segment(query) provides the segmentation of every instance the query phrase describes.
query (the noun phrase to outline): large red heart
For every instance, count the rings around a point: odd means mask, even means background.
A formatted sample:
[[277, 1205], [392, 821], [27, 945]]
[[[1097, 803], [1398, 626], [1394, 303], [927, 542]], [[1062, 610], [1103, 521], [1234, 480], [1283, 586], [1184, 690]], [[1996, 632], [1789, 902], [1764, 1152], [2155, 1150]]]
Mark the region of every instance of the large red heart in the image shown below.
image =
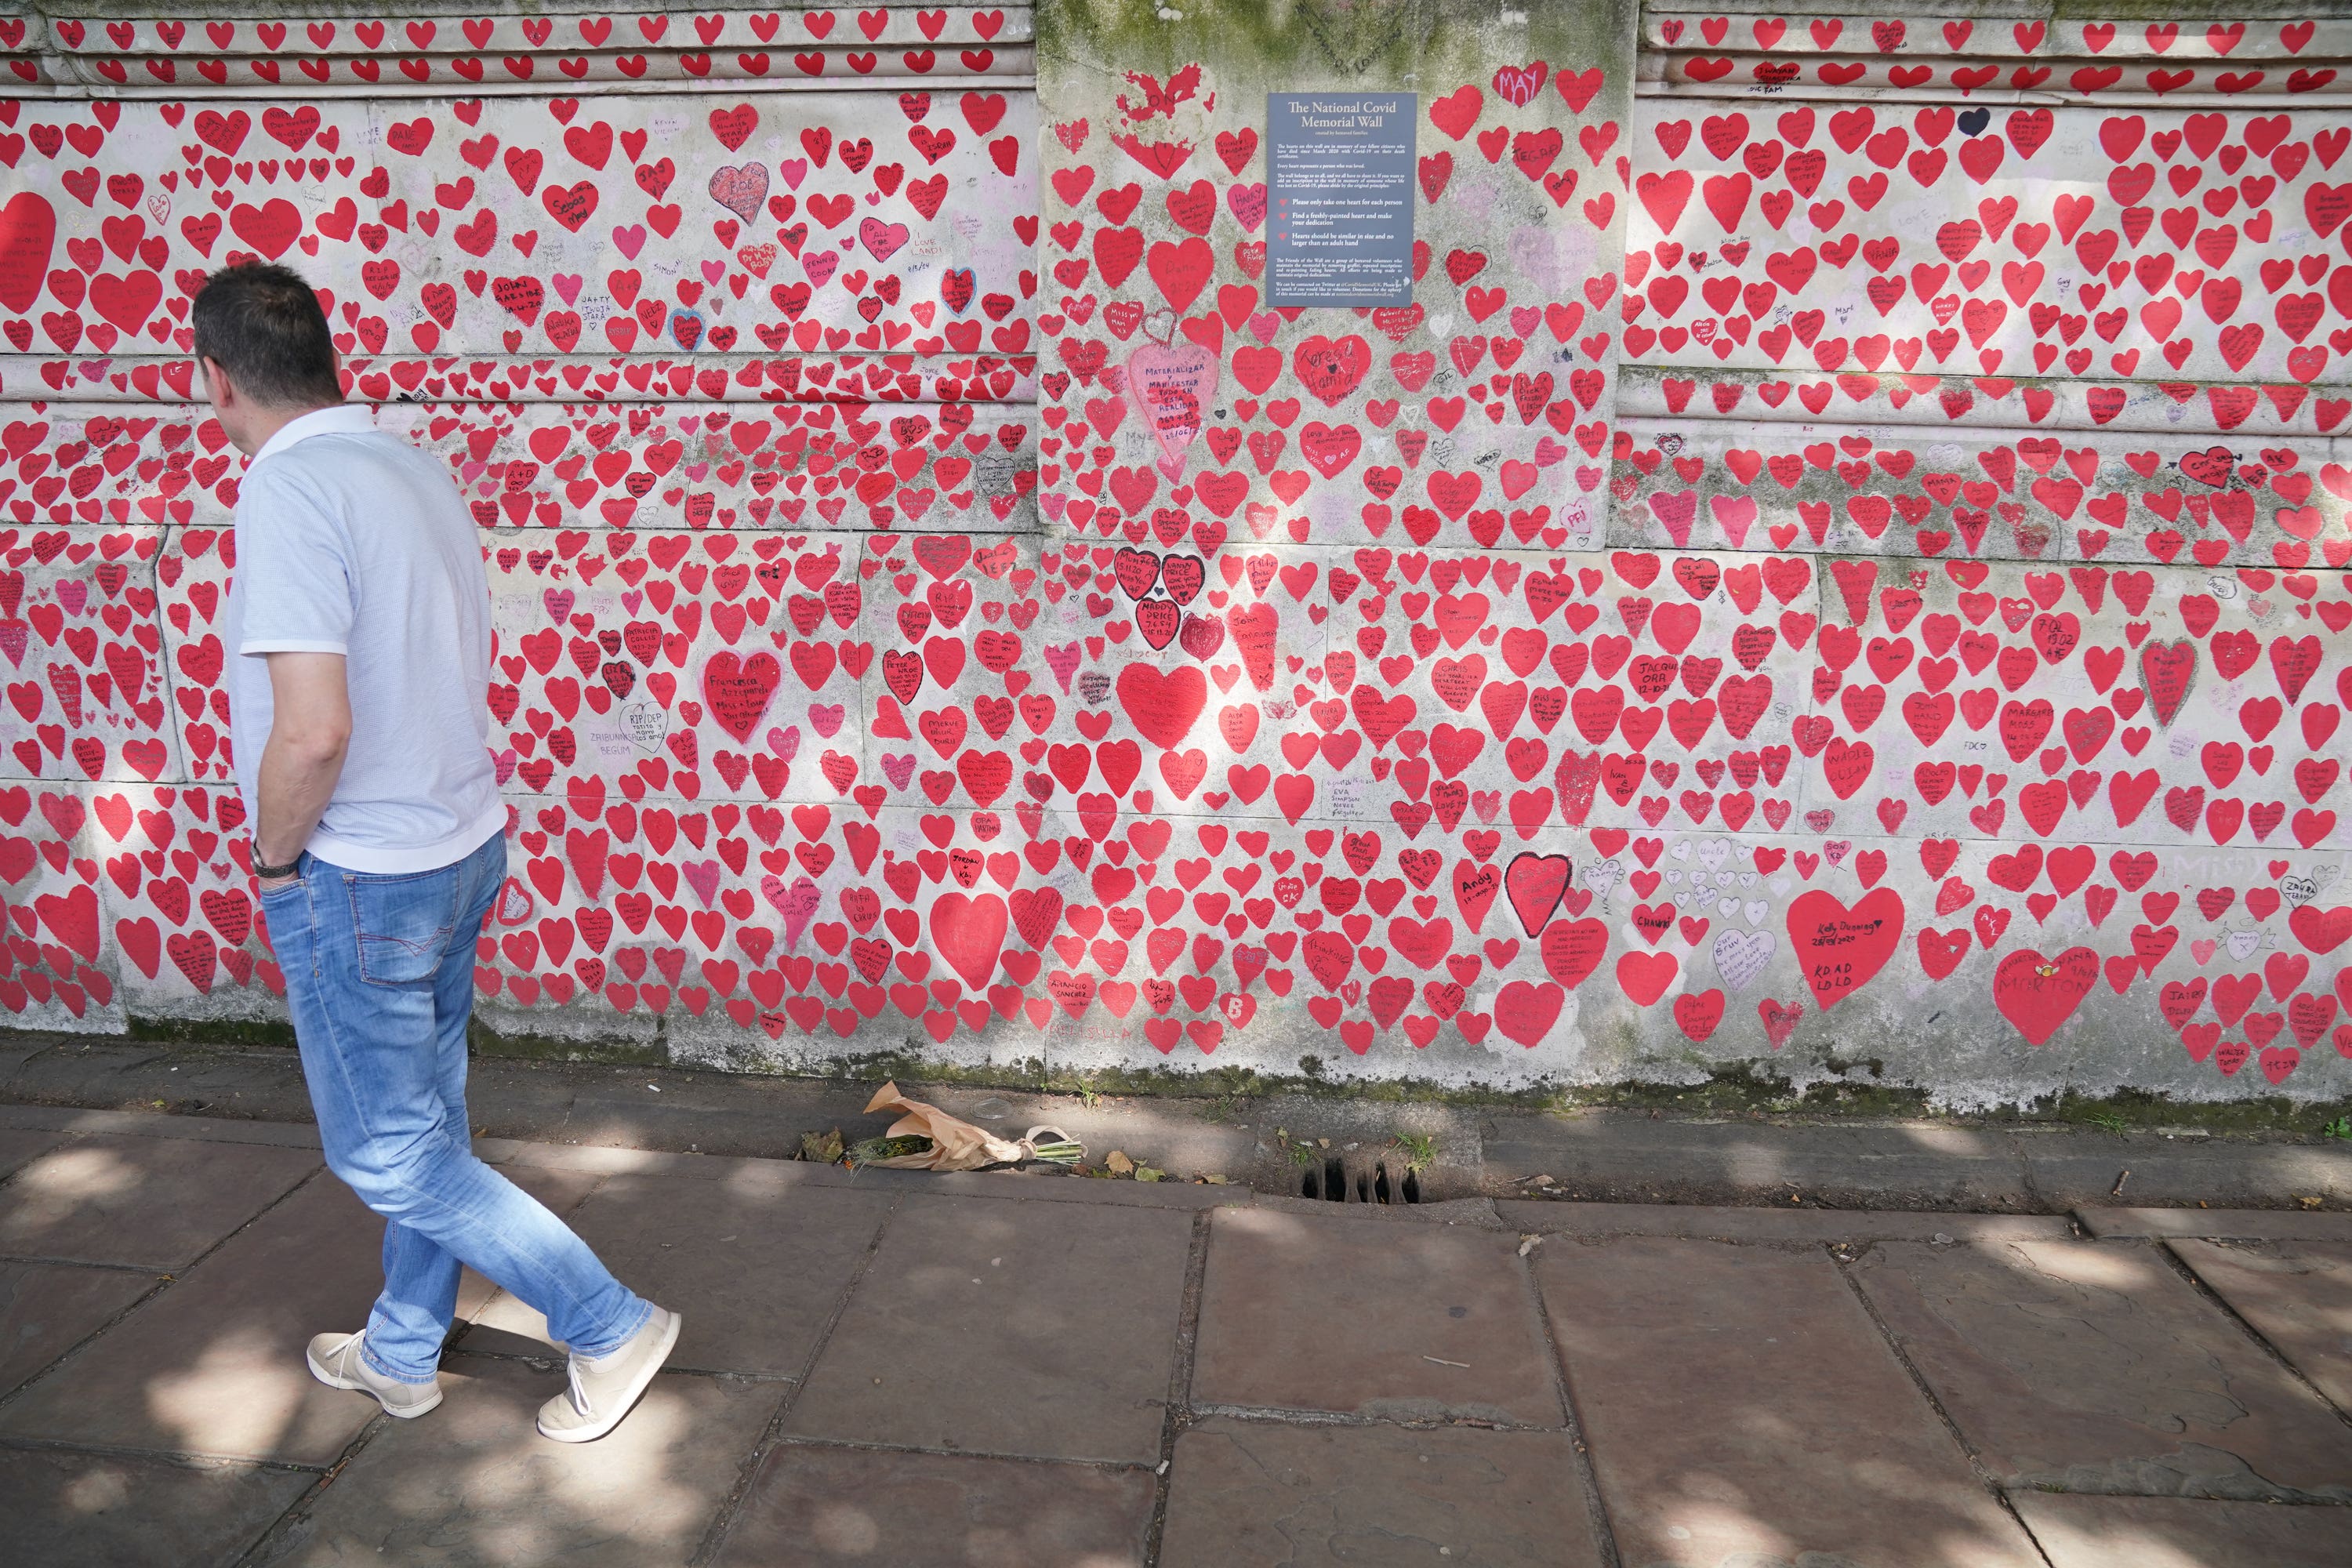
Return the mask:
[[1008, 924], [1007, 906], [995, 893], [982, 893], [972, 898], [950, 889], [935, 900], [929, 913], [929, 930], [933, 946], [972, 991], [981, 991], [993, 975]]
[[1822, 1008], [1832, 1006], [1873, 978], [1895, 952], [1904, 929], [1905, 907], [1901, 897], [1889, 887], [1874, 890], [1849, 908], [1832, 894], [1816, 889], [1801, 895], [1788, 907], [1787, 927], [1807, 983]]
[[1522, 852], [1512, 860], [1505, 874], [1505, 892], [1528, 935], [1532, 939], [1540, 936], [1562, 898], [1572, 873], [1572, 863], [1567, 856]]
[[16, 313], [29, 310], [40, 294], [54, 245], [56, 223], [54, 210], [46, 197], [30, 191], [18, 191], [0, 211], [0, 305]]
[[1206, 682], [1199, 668], [1188, 664], [1164, 673], [1150, 665], [1133, 663], [1122, 669], [1116, 686], [1122, 705], [1138, 731], [1153, 745], [1172, 750], [1184, 740], [1205, 707]]
[[1328, 406], [1336, 406], [1360, 384], [1371, 365], [1370, 345], [1360, 336], [1351, 334], [1336, 340], [1317, 334], [1301, 342], [1293, 353], [1293, 371], [1303, 386]]
[[1629, 952], [1619, 958], [1616, 973], [1621, 988], [1629, 1000], [1644, 1008], [1654, 1005], [1675, 977], [1679, 969], [1679, 959], [1671, 952]]
[[1559, 985], [1515, 981], [1505, 984], [1497, 997], [1495, 1014], [1496, 1026], [1506, 1037], [1531, 1049], [1541, 1041], [1555, 1024], [1563, 1005], [1564, 993]]
[[1150, 247], [1147, 267], [1171, 309], [1181, 314], [1199, 295], [1215, 270], [1214, 252], [1204, 239], [1191, 237], [1178, 242], [1156, 242]]
[[740, 742], [746, 742], [761, 719], [782, 676], [782, 666], [772, 653], [755, 653], [746, 660], [729, 649], [712, 655], [704, 667], [703, 693], [712, 717]]
[[2032, 950], [2014, 951], [2002, 959], [1995, 973], [1992, 995], [1999, 1009], [2033, 1047], [2042, 1046], [2074, 1012], [2094, 987], [2099, 974], [2099, 961], [2092, 949], [2077, 945], [2050, 959]]
[[2289, 922], [2291, 932], [2311, 952], [2325, 955], [2352, 938], [2352, 905], [2324, 909], [2314, 903], [2305, 903], [2292, 912]]
[[272, 198], [258, 207], [239, 203], [230, 214], [230, 227], [238, 237], [272, 261], [286, 251], [299, 235], [304, 225], [300, 211], [290, 202], [283, 198]]

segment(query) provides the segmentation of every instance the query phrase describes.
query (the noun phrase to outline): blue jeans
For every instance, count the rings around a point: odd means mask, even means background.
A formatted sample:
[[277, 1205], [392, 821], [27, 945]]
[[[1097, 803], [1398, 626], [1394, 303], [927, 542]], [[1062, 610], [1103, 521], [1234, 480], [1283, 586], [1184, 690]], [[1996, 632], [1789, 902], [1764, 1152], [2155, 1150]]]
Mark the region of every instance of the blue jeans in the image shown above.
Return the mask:
[[262, 895], [269, 938], [283, 970], [301, 1059], [329, 1166], [386, 1225], [383, 1247], [383, 1287], [367, 1323], [362, 1355], [378, 1373], [406, 1383], [431, 1382], [454, 1317], [462, 1263], [544, 1314], [551, 1335], [582, 1356], [615, 1351], [646, 1322], [650, 1305], [621, 1285], [563, 1221], [473, 1154], [465, 1090], [477, 940], [505, 880], [506, 847], [501, 834], [457, 862], [428, 872], [390, 875], [353, 872], [303, 855], [298, 880]]

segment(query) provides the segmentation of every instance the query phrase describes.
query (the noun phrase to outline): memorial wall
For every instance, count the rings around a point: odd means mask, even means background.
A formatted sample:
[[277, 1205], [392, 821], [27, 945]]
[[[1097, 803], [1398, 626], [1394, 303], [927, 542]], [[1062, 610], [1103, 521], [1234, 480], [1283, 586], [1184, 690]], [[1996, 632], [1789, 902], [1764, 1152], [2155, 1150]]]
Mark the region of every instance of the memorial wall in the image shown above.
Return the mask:
[[489, 704], [513, 876], [478, 950], [481, 1046], [763, 1071], [939, 1069], [1113, 1082], [1212, 1072], [1517, 1088], [1755, 1076], [1918, 1089], [1958, 1106], [2139, 1089], [2191, 1100], [2352, 1093], [2352, 930], [2342, 717], [2352, 698], [2352, 370], [2351, 23], [1773, 16], [1577, 5], [1065, 3], [1045, 7], [542, 14], [30, 10], [0, 21], [0, 1024], [106, 1034], [282, 1038], [281, 993], [229, 775], [219, 627], [240, 461], [191, 394], [187, 301], [207, 268], [247, 254], [297, 265], [322, 290], [356, 399], [446, 463], [482, 526], [499, 637]]

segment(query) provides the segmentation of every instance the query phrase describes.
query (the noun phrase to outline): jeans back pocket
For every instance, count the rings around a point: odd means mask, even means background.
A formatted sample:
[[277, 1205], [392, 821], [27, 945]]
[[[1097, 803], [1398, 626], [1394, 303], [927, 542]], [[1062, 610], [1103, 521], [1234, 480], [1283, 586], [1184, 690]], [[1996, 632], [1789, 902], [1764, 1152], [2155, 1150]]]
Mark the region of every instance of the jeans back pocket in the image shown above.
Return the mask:
[[388, 986], [413, 985], [432, 981], [449, 950], [456, 922], [458, 878], [452, 868], [409, 876], [375, 876], [347, 872], [343, 878], [351, 898], [361, 978], [368, 984]]

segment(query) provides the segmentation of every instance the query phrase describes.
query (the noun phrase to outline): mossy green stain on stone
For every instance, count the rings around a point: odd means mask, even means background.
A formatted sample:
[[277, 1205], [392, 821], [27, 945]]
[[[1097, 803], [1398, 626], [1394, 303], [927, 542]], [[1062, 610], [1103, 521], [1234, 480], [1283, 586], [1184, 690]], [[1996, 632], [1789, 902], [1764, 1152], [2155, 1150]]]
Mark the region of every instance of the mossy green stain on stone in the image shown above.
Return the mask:
[[468, 1041], [473, 1054], [484, 1058], [609, 1064], [661, 1066], [669, 1063], [669, 1052], [659, 1033], [650, 1039], [628, 1039], [611, 1037], [568, 1037], [541, 1035], [497, 1028], [477, 1017], [468, 1027]]
[[[173, 1018], [132, 1011], [126, 1016], [126, 1037], [134, 1040], [197, 1045], [251, 1046], [292, 1048], [297, 1043], [292, 1022], [281, 1017], [256, 1016], [248, 1017]], [[110, 1037], [97, 1036], [92, 1038], [103, 1041]]]

